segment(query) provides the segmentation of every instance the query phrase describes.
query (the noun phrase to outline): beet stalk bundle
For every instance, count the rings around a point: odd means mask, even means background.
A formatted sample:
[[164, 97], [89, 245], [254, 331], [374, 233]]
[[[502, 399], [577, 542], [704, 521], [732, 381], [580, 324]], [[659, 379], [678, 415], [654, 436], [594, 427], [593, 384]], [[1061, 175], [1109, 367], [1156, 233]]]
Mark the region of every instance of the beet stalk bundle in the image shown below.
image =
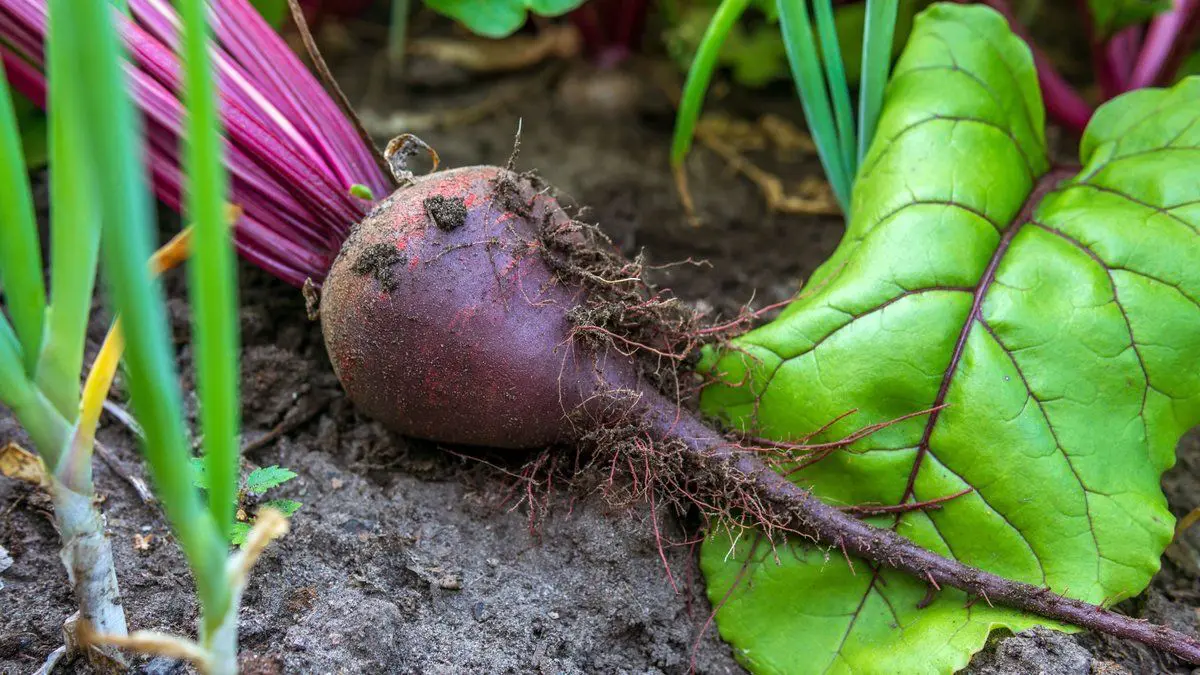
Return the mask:
[[[213, 60], [219, 87], [231, 185], [230, 199], [244, 210], [236, 231], [239, 254], [288, 283], [300, 287], [308, 277], [319, 284], [352, 224], [364, 215], [371, 204], [352, 195], [351, 188], [358, 183], [378, 195], [386, 194], [392, 185], [373, 154], [335, 103], [284, 42], [246, 0], [214, 0], [210, 3], [215, 34]], [[145, 119], [147, 165], [157, 197], [175, 210], [181, 207], [182, 176], [180, 146], [185, 107], [181, 101], [182, 71], [177, 54], [181, 38], [179, 15], [168, 0], [129, 0], [129, 16], [118, 15], [117, 25], [128, 49], [130, 91]], [[13, 88], [44, 108], [46, 100], [44, 55], [47, 15], [47, 0], [0, 0], [0, 55]]]

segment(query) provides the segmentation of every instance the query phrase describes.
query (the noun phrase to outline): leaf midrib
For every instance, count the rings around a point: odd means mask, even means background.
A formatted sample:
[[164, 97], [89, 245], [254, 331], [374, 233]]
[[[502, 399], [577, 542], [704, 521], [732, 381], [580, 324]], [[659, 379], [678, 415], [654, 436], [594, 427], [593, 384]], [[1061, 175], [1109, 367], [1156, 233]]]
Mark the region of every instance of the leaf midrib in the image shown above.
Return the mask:
[[[915, 482], [925, 457], [928, 453], [932, 434], [940, 418], [952, 382], [965, 349], [966, 343], [972, 329], [979, 321], [983, 302], [995, 278], [996, 271], [1017, 234], [1031, 221], [1034, 213], [1046, 195], [1054, 191], [1062, 181], [1076, 175], [1078, 168], [1053, 167], [1039, 177], [1018, 212], [1003, 231], [1001, 239], [975, 289], [970, 310], [964, 322], [932, 406], [933, 411], [930, 415], [923, 431], [904, 491], [898, 503], [905, 504], [913, 497]], [[899, 514], [895, 522], [898, 526], [903, 514]]]
[[[904, 504], [914, 497], [914, 487], [925, 457], [929, 454], [929, 446], [933, 431], [938, 421], [971, 330], [977, 323], [981, 323], [981, 310], [983, 302], [995, 278], [996, 271], [1016, 236], [1026, 224], [1034, 223], [1033, 214], [1044, 198], [1056, 189], [1062, 181], [1076, 175], [1078, 167], [1053, 167], [1038, 177], [1029, 194], [1016, 214], [1002, 231], [1001, 238], [974, 290], [971, 308], [964, 322], [934, 401], [932, 409], [920, 439], [903, 495], [897, 504]], [[867, 599], [874, 590], [882, 570], [879, 565], [871, 565], [872, 576], [843, 634], [842, 640], [826, 667], [825, 672], [835, 663], [858, 618]], [[898, 527], [905, 514], [898, 513], [892, 525], [893, 530]], [[882, 591], [879, 596], [892, 608]]]

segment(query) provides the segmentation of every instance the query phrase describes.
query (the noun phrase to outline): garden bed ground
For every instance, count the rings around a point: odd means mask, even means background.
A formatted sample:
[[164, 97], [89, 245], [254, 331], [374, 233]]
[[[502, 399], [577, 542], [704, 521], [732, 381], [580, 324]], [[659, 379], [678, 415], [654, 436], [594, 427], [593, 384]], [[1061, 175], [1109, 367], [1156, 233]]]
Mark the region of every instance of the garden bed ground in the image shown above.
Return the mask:
[[[513, 452], [484, 454], [495, 467], [394, 435], [356, 413], [346, 401], [327, 362], [318, 325], [306, 320], [300, 293], [246, 266], [241, 269], [245, 438], [250, 442], [287, 420], [304, 420], [247, 455], [250, 463], [291, 467], [300, 477], [275, 494], [303, 501], [290, 534], [270, 549], [253, 576], [240, 618], [246, 672], [495, 673], [682, 673], [692, 661], [698, 673], [742, 673], [713, 628], [696, 638], [711, 612], [690, 546], [667, 548], [666, 555], [681, 589], [673, 592], [657, 552], [649, 507], [615, 508], [598, 495], [581, 495], [560, 485], [549, 492], [549, 511], [531, 532], [528, 505], [503, 500], [525, 486], [511, 476], [534, 456]], [[834, 247], [843, 228], [838, 217], [769, 215], [757, 190], [705, 149], [695, 152], [689, 167], [702, 225], [695, 229], [684, 217], [666, 164], [673, 110], [658, 90], [605, 80], [580, 65], [557, 75], [529, 73], [455, 85], [455, 76], [430, 67], [428, 78], [442, 84], [376, 95], [368, 103], [374, 112], [460, 109], [499, 91], [510, 101], [481, 120], [420, 133], [450, 166], [503, 162], [510, 153], [518, 118], [523, 120], [519, 167], [536, 169], [580, 205], [629, 253], [644, 247], [652, 263], [706, 259], [712, 266], [678, 266], [656, 272], [656, 279], [702, 309], [728, 316], [753, 297], [757, 306], [785, 299]], [[96, 468], [132, 628], [192, 633], [197, 615], [189, 574], [157, 508], [143, 504], [115, 470], [141, 477], [144, 472], [129, 431], [106, 415], [99, 436], [116, 461]], [[46, 499], [23, 484], [0, 478], [0, 540], [15, 562], [0, 578], [0, 673], [31, 673], [60, 642], [59, 627], [72, 608]], [[1134, 644], [1041, 632], [1000, 641], [971, 666], [978, 673], [1191, 672]], [[1128, 611], [1194, 631], [1199, 592], [1197, 555], [1189, 548], [1175, 551], [1143, 599], [1128, 604]], [[1190, 439], [1165, 484], [1177, 516], [1193, 508], [1200, 493], [1200, 442]], [[183, 275], [177, 271], [168, 278], [175, 335], [184, 373], [191, 366]], [[753, 155], [793, 184], [820, 173], [813, 157], [781, 158], [768, 149]], [[340, 65], [352, 94], [361, 98], [369, 68], [352, 59]], [[695, 523], [659, 513], [665, 536], [682, 541], [694, 533]], [[744, 111], [796, 111], [787, 92], [773, 100], [743, 101]], [[181, 666], [163, 659], [141, 660], [142, 673], [184, 672]], [[24, 438], [8, 413], [0, 417], [0, 443]], [[599, 102], [627, 92], [635, 103], [609, 112]], [[99, 312], [89, 336], [94, 351], [108, 323]], [[55, 672], [89, 672], [76, 661]]]

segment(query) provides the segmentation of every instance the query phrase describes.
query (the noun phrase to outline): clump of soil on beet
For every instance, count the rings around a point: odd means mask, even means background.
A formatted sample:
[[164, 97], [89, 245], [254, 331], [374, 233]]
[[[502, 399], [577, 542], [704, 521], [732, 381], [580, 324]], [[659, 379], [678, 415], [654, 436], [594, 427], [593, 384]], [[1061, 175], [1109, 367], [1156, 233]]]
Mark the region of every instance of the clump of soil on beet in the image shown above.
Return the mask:
[[[527, 190], [540, 190], [543, 186], [534, 172], [519, 174], [512, 170], [512, 159], [510, 159], [509, 166], [499, 172], [490, 182], [496, 202], [509, 212], [519, 217], [528, 218], [531, 214]], [[517, 151], [514, 147], [514, 158]]]
[[463, 198], [447, 198], [438, 194], [426, 199], [423, 204], [427, 212], [437, 227], [444, 231], [452, 231], [460, 227], [465, 223], [467, 212]]
[[389, 293], [395, 289], [396, 283], [392, 270], [395, 265], [403, 263], [406, 259], [394, 247], [383, 244], [374, 244], [364, 249], [354, 262], [351, 269], [354, 273], [371, 277], [380, 284], [381, 290]]

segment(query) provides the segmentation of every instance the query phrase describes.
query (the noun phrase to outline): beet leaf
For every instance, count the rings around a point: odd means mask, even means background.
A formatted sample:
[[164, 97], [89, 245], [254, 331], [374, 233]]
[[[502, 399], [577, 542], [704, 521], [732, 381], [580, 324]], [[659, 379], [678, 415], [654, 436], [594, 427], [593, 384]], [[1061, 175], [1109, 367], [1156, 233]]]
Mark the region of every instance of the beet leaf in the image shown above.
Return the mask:
[[1103, 38], [1122, 28], [1148, 21], [1157, 14], [1171, 9], [1172, 0], [1087, 0], [1087, 6], [1091, 13], [1095, 35], [1099, 38]]
[[476, 34], [491, 38], [503, 38], [518, 30], [525, 23], [527, 11], [542, 16], [557, 16], [567, 13], [583, 4], [584, 0], [426, 0], [426, 6], [461, 23]]
[[[1173, 520], [1159, 485], [1181, 434], [1200, 421], [1200, 383], [1194, 365], [1200, 357], [1200, 192], [1191, 169], [1200, 157], [1200, 79], [1191, 78], [1168, 90], [1146, 89], [1119, 97], [1098, 110], [1081, 143], [1081, 168], [1052, 167], [1046, 151], [1043, 107], [1031, 53], [995, 11], [981, 6], [937, 5], [922, 13], [888, 87], [878, 131], [859, 173], [847, 233], [839, 248], [779, 319], [736, 340], [734, 349], [707, 354], [700, 368], [724, 379], [704, 392], [703, 407], [741, 429], [781, 441], [802, 438], [851, 409], [859, 411], [814, 439], [840, 438], [853, 428], [936, 407], [935, 413], [887, 428], [792, 474], [828, 503], [898, 505], [961, 495], [930, 508], [869, 518], [946, 557], [1089, 602], [1111, 605], [1146, 588], [1171, 537]], [[1024, 629], [1047, 621], [962, 594], [794, 539], [772, 547], [749, 532], [710, 538], [701, 557], [721, 632], [753, 672], [907, 672], [948, 672], [965, 666], [993, 628]]]

